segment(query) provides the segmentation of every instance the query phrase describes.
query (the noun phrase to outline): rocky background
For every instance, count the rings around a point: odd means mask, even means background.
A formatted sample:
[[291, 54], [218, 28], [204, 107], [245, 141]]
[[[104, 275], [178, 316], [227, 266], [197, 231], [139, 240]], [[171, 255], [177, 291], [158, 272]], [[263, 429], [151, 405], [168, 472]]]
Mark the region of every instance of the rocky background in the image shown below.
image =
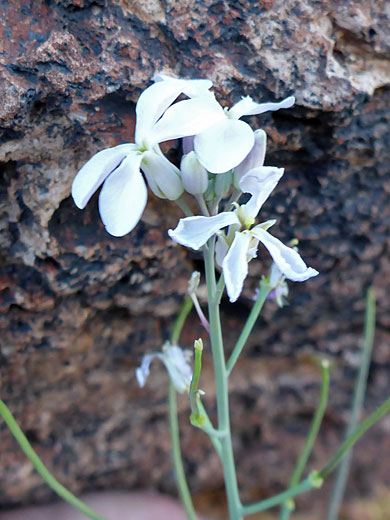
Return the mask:
[[[96, 196], [82, 213], [74, 206], [69, 194], [74, 174], [97, 150], [133, 140], [135, 101], [156, 72], [163, 71], [182, 77], [207, 77], [213, 80], [218, 97], [228, 104], [247, 94], [259, 101], [279, 99], [294, 93], [297, 99], [296, 107], [257, 118], [270, 139], [266, 163], [286, 167], [286, 176], [264, 208], [263, 218], [279, 217], [275, 232], [280, 239], [298, 238], [304, 260], [322, 273], [306, 284], [290, 284], [290, 306], [280, 310], [270, 301], [231, 380], [232, 419], [239, 476], [244, 500], [259, 499], [284, 488], [309, 425], [319, 392], [320, 376], [311, 356], [326, 356], [333, 361], [330, 403], [311, 464], [314, 469], [325, 463], [342, 438], [361, 344], [365, 290], [374, 285], [378, 304], [377, 330], [365, 412], [371, 411], [388, 396], [390, 383], [389, 313], [389, 203], [390, 9], [385, 0], [292, 1], [272, 0], [96, 0], [6, 0], [0, 3], [0, 253], [1, 397], [9, 405], [36, 450], [61, 481], [76, 493], [90, 490], [154, 488], [174, 495], [175, 489], [169, 459], [165, 373], [157, 364], [145, 390], [138, 389], [133, 372], [144, 352], [156, 350], [167, 337], [192, 269], [200, 266], [198, 257], [178, 248], [168, 240], [166, 229], [175, 225], [180, 214], [174, 207], [151, 196], [143, 221], [130, 235], [119, 239], [107, 235], [97, 213]], [[390, 420], [387, 416], [361, 442], [356, 450], [345, 511], [346, 519], [386, 519], [390, 481]], [[199, 509], [215, 518], [224, 518], [221, 466], [206, 437], [189, 426], [186, 400], [180, 402], [184, 453], [190, 482]], [[51, 500], [52, 496], [1, 423], [0, 474], [0, 502], [3, 507]], [[227, 349], [231, 348], [248, 312], [256, 282], [269, 264], [266, 254], [251, 265], [253, 277], [247, 281], [245, 294], [238, 304], [223, 303]], [[330, 488], [303, 497], [297, 502], [310, 518], [319, 518]], [[211, 416], [214, 409], [211, 359], [206, 355], [202, 382]], [[194, 316], [184, 330], [183, 343], [188, 347], [201, 332]], [[358, 498], [377, 508], [368, 514]]]

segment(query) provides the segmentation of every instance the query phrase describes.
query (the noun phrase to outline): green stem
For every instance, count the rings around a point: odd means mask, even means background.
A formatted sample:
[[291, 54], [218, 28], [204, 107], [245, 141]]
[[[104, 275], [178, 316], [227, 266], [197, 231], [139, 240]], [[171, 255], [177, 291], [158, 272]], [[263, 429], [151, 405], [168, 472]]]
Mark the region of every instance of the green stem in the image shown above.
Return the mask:
[[243, 514], [253, 514], [277, 506], [312, 488], [320, 488], [322, 482], [338, 465], [346, 454], [365, 432], [386, 414], [390, 412], [390, 397], [385, 402], [370, 415], [361, 424], [344, 442], [328, 464], [319, 472], [312, 472], [309, 477], [297, 485], [275, 496], [265, 500], [252, 504], [243, 507]]
[[181, 333], [182, 329], [187, 318], [193, 306], [193, 302], [190, 296], [187, 296], [184, 301], [182, 305], [179, 313], [174, 324], [171, 335], [171, 344], [175, 345], [178, 343]]
[[319, 472], [320, 477], [323, 478], [327, 477], [337, 466], [345, 455], [365, 432], [387, 413], [390, 413], [390, 396], [386, 401], [361, 423], [359, 427], [346, 439], [329, 463]]
[[221, 300], [222, 295], [225, 287], [225, 282], [223, 273], [221, 273], [217, 284], [216, 293], [216, 300], [218, 303], [219, 304]]
[[186, 217], [193, 216], [193, 213], [187, 202], [182, 195], [180, 198], [174, 201], [179, 207], [182, 211]]
[[[180, 498], [189, 520], [196, 520], [196, 516], [185, 474], [180, 444], [180, 436], [178, 420], [177, 404], [176, 391], [173, 384], [169, 378], [168, 398], [169, 412], [170, 436], [173, 465], [176, 481]], [[187, 296], [182, 305], [173, 327], [171, 335], [171, 344], [178, 344], [182, 330], [186, 320], [193, 306], [193, 302], [190, 296]]]
[[192, 501], [191, 496], [186, 479], [183, 463], [180, 445], [180, 440], [177, 407], [176, 391], [170, 379], [169, 381], [169, 418], [170, 432], [172, 456], [175, 475], [180, 498], [189, 520], [196, 520], [196, 515]]
[[231, 375], [230, 374], [238, 358], [242, 351], [259, 315], [259, 314], [268, 295], [271, 290], [271, 288], [266, 280], [262, 280], [260, 283], [260, 290], [256, 301], [251, 310], [246, 323], [232, 352], [227, 364], [227, 375]]
[[221, 445], [221, 460], [223, 468], [226, 491], [230, 515], [231, 520], [240, 520], [243, 518], [242, 513], [242, 507], [239, 495], [232, 444], [229, 413], [228, 378], [226, 369], [219, 309], [219, 302], [217, 296], [217, 287], [215, 274], [214, 255], [215, 239], [213, 238], [208, 241], [208, 247], [204, 249], [204, 256], [206, 276], [206, 281], [208, 292], [208, 300], [210, 331], [210, 337], [213, 356], [217, 393], [218, 430], [226, 432], [226, 435], [220, 439]]
[[210, 216], [210, 214], [206, 204], [204, 198], [202, 194], [198, 195], [195, 196], [195, 197], [201, 211], [204, 216]]
[[[289, 483], [289, 488], [296, 486], [298, 484], [309, 457], [312, 450], [321, 425], [326, 408], [328, 399], [329, 383], [329, 362], [325, 360], [321, 361], [322, 380], [322, 384], [319, 402], [306, 439], [305, 444], [294, 470]], [[288, 520], [291, 513], [291, 509], [288, 504], [284, 503], [282, 507], [280, 515], [280, 520]]]
[[[346, 437], [348, 437], [356, 427], [362, 410], [370, 363], [375, 331], [375, 301], [373, 292], [370, 288], [367, 292], [365, 321], [364, 332], [364, 343], [359, 366], [351, 412], [346, 432]], [[328, 512], [327, 520], [337, 520], [338, 516], [338, 512], [341, 505], [348, 477], [352, 455], [352, 449], [345, 457], [338, 470], [334, 484]]]
[[190, 396], [191, 415], [190, 419], [192, 424], [195, 426], [202, 426], [204, 422], [205, 418], [201, 415], [198, 404], [199, 400], [199, 395], [198, 386], [201, 372], [202, 360], [203, 343], [201, 339], [194, 341], [195, 359], [194, 366], [190, 389], [189, 398]]
[[0, 400], [0, 414], [6, 423], [11, 432], [23, 451], [39, 474], [49, 487], [59, 496], [86, 516], [94, 520], [107, 520], [96, 513], [76, 497], [54, 478], [33, 449], [8, 408], [2, 400]]
[[204, 407], [203, 403], [199, 400], [198, 404], [200, 412], [205, 418], [204, 427], [208, 428], [206, 429], [202, 428], [209, 436], [212, 443], [219, 456], [222, 457], [221, 447], [221, 443], [219, 437], [212, 434], [211, 432], [215, 432], [216, 431]]
[[320, 487], [320, 480], [317, 485], [316, 479], [317, 475], [315, 471], [313, 474], [303, 481], [297, 485], [293, 487], [291, 487], [287, 490], [263, 501], [252, 504], [251, 505], [243, 506], [243, 511], [245, 515], [255, 514], [255, 513], [267, 510], [273, 507], [275, 507], [287, 501], [292, 499], [296, 496], [312, 489]]

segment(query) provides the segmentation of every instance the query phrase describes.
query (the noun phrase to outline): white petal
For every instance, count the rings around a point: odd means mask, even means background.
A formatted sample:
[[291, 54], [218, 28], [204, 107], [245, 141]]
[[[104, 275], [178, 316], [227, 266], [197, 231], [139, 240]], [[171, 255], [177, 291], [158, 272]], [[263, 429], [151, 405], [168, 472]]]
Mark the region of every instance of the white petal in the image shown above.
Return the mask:
[[150, 367], [151, 361], [155, 358], [162, 358], [162, 354], [160, 353], [154, 353], [152, 354], [148, 354], [143, 356], [141, 364], [136, 370], [136, 376], [138, 383], [141, 388], [143, 388], [149, 375], [150, 375]]
[[307, 267], [300, 255], [292, 248], [288, 247], [259, 226], [255, 226], [251, 231], [252, 234], [262, 242], [269, 252], [278, 268], [284, 275], [287, 278], [294, 281], [304, 281], [319, 274], [316, 270], [310, 267]]
[[232, 244], [223, 262], [222, 267], [228, 295], [231, 302], [235, 302], [241, 293], [246, 276], [247, 278], [248, 270], [247, 253], [252, 238], [249, 233], [242, 233], [237, 231]]
[[229, 247], [228, 243], [225, 236], [218, 236], [216, 241], [215, 250], [215, 259], [217, 264], [221, 267], [224, 259], [228, 251]]
[[123, 144], [118, 146], [100, 151], [96, 154], [80, 169], [73, 182], [72, 187], [72, 196], [76, 204], [80, 209], [84, 208], [93, 194], [99, 187], [110, 173], [120, 164], [123, 159], [137, 147], [132, 144]]
[[150, 143], [158, 143], [169, 140], [197, 134], [204, 131], [217, 122], [226, 118], [220, 105], [215, 100], [211, 94], [206, 96], [200, 96], [192, 99], [181, 101], [169, 107], [161, 118], [154, 126], [148, 135], [147, 138]]
[[142, 157], [141, 168], [147, 178], [148, 184], [157, 197], [173, 200], [177, 200], [183, 192], [183, 185], [180, 176], [180, 170], [168, 160], [162, 153], [158, 153], [155, 151], [146, 151]]
[[[203, 95], [205, 91], [212, 87], [212, 81], [207, 79], [203, 79], [185, 80], [181, 79], [181, 80], [186, 82], [187, 85], [183, 88], [183, 93], [190, 97], [195, 97], [199, 95]], [[176, 78], [163, 73], [159, 73], [154, 76], [153, 79], [154, 82], [167, 81], [180, 79], [181, 78]]]
[[275, 263], [274, 262], [271, 266], [269, 278], [269, 284], [271, 288], [275, 289], [280, 283], [284, 278], [283, 274]]
[[137, 120], [136, 125], [135, 140], [138, 145], [143, 146], [143, 141], [148, 138], [150, 132], [153, 126], [166, 110], [181, 93], [186, 84], [185, 80], [174, 79], [167, 81], [160, 81], [152, 85], [142, 92], [138, 100], [136, 107], [136, 112]]
[[255, 141], [253, 146], [251, 150], [244, 160], [234, 169], [234, 178], [236, 187], [239, 187], [238, 184], [241, 178], [252, 169], [260, 167], [264, 165], [264, 162], [266, 150], [266, 134], [263, 129], [259, 129], [254, 132]]
[[186, 358], [186, 352], [176, 345], [169, 345], [163, 348], [163, 354], [161, 358], [168, 372], [170, 378], [177, 392], [184, 393], [190, 387], [192, 376], [192, 369]]
[[140, 219], [146, 204], [147, 198], [147, 189], [139, 168], [142, 157], [142, 154], [131, 154], [120, 165], [106, 180], [101, 191], [99, 199], [99, 209], [102, 220], [108, 232], [114, 236], [122, 236], [128, 233], [133, 229]]
[[212, 173], [223, 173], [228, 171], [241, 163], [250, 151], [254, 143], [254, 135], [252, 129], [245, 122], [228, 119], [225, 115], [225, 118], [217, 123], [207, 130], [197, 135], [194, 141], [194, 148], [200, 162]]
[[184, 94], [191, 98], [202, 96], [212, 87], [212, 81], [207, 79], [196, 79], [192, 80], [186, 80], [186, 84], [183, 90]]
[[239, 220], [234, 212], [224, 212], [211, 217], [199, 216], [188, 217], [180, 220], [178, 225], [175, 230], [168, 230], [169, 236], [175, 241], [180, 244], [191, 248], [197, 250], [206, 243], [209, 238], [221, 229], [232, 224], [239, 224]]
[[278, 183], [284, 172], [284, 168], [268, 167], [264, 167], [254, 168], [244, 175], [239, 183], [241, 190], [245, 193], [250, 193], [252, 197], [245, 206], [246, 210], [246, 216], [256, 217], [260, 209]]
[[259, 103], [254, 102], [249, 96], [243, 98], [237, 103], [229, 110], [229, 116], [235, 118], [233, 119], [238, 119], [243, 116], [257, 115], [269, 111], [276, 111], [280, 109], [284, 109], [289, 108], [294, 105], [295, 101], [295, 97], [293, 96], [288, 97], [283, 100], [279, 102]]

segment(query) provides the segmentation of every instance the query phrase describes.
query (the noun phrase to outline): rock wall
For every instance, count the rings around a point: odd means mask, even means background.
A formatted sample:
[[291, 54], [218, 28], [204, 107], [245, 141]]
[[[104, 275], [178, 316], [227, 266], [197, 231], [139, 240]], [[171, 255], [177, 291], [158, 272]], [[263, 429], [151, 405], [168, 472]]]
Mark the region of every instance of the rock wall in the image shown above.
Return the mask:
[[[185, 77], [207, 77], [213, 80], [218, 96], [228, 104], [247, 94], [258, 100], [274, 100], [295, 93], [296, 108], [262, 116], [256, 121], [269, 135], [267, 163], [287, 168], [284, 179], [264, 209], [264, 218], [278, 216], [277, 236], [282, 239], [299, 238], [302, 256], [322, 274], [308, 283], [290, 285], [290, 307], [279, 310], [269, 302], [231, 382], [235, 447], [244, 499], [254, 499], [279, 490], [286, 484], [314, 409], [319, 389], [319, 372], [310, 361], [312, 354], [328, 355], [334, 363], [330, 404], [311, 466], [323, 465], [342, 437], [361, 342], [365, 288], [374, 285], [378, 302], [378, 324], [366, 406], [370, 411], [388, 395], [390, 358], [389, 339], [389, 199], [390, 13], [386, 1], [284, 1], [112, 0], [22, 0], [0, 3], [0, 219], [1, 397], [8, 403], [35, 448], [64, 484], [76, 492], [93, 489], [154, 487], [174, 494], [167, 436], [165, 374], [157, 365], [145, 391], [137, 388], [133, 371], [144, 352], [158, 349], [167, 336], [193, 266], [199, 267], [198, 257], [172, 245], [165, 230], [177, 224], [178, 210], [151, 196], [143, 221], [130, 235], [117, 239], [107, 235], [97, 213], [96, 196], [83, 213], [76, 209], [69, 195], [72, 180], [79, 167], [97, 150], [133, 140], [135, 101], [157, 71]], [[214, 511], [221, 500], [222, 478], [218, 460], [204, 436], [189, 426], [186, 401], [180, 402], [184, 448], [191, 486], [202, 509]], [[1, 424], [0, 477], [0, 504], [8, 505], [46, 500], [52, 495], [36, 476], [6, 429]], [[382, 454], [390, 452], [390, 423], [387, 417], [361, 443], [356, 453], [349, 495], [375, 495], [390, 487], [390, 466]], [[261, 261], [253, 262], [244, 297], [239, 304], [223, 303], [227, 348], [231, 348], [251, 304], [253, 290], [269, 259], [261, 254]], [[211, 360], [206, 354], [202, 384], [211, 413], [214, 406]], [[300, 500], [302, 508], [319, 510], [327, 501], [327, 489]], [[196, 319], [192, 318], [182, 337], [187, 346], [201, 333]]]

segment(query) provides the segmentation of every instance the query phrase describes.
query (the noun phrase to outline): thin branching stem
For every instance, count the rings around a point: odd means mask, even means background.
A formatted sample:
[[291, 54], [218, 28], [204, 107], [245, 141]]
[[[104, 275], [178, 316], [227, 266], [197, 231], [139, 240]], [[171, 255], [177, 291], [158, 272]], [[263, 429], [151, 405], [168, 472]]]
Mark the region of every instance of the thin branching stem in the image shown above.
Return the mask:
[[34, 450], [27, 439], [8, 408], [2, 400], [0, 400], [0, 414], [6, 423], [11, 432], [21, 448], [36, 470], [41, 477], [52, 490], [61, 498], [77, 509], [87, 517], [93, 520], [106, 520], [104, 517], [96, 513], [63, 486], [48, 470]]
[[[309, 457], [311, 453], [320, 428], [327, 404], [329, 387], [329, 362], [326, 360], [321, 361], [322, 383], [319, 402], [316, 410], [302, 451], [295, 467], [289, 483], [289, 488], [296, 486], [298, 484]], [[286, 520], [290, 517], [291, 511], [290, 504], [284, 503], [281, 509], [280, 520]]]

